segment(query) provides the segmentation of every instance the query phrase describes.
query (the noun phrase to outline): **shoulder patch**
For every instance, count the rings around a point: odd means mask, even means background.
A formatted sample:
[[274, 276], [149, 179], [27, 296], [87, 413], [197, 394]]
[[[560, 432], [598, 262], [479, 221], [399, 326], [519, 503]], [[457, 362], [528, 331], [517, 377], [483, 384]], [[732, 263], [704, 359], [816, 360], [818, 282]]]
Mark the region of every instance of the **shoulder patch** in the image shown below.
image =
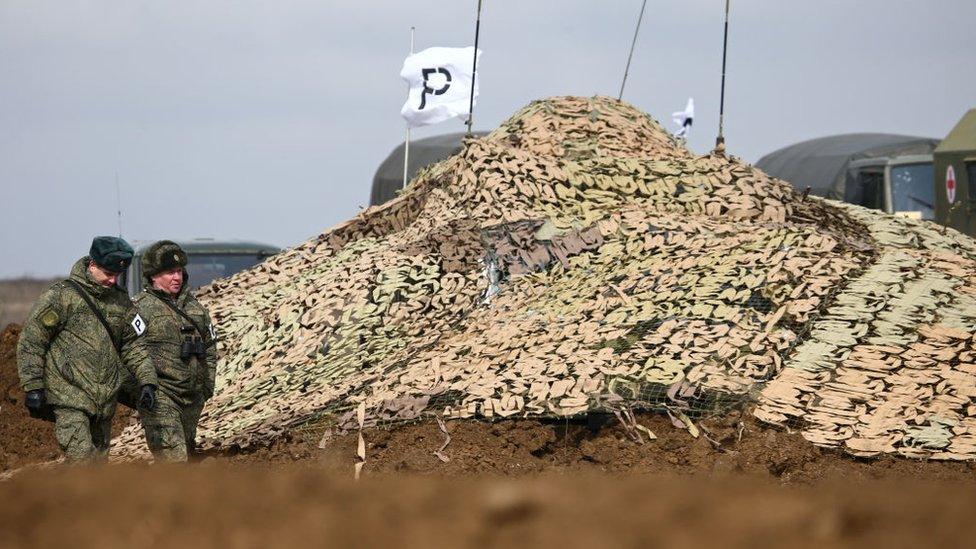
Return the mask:
[[139, 314], [136, 314], [132, 321], [130, 323], [136, 333], [137, 336], [141, 336], [146, 330], [146, 326], [144, 321]]
[[57, 312], [52, 307], [46, 307], [39, 313], [38, 318], [42, 325], [47, 328], [52, 328], [56, 326], [60, 323], [60, 318]]

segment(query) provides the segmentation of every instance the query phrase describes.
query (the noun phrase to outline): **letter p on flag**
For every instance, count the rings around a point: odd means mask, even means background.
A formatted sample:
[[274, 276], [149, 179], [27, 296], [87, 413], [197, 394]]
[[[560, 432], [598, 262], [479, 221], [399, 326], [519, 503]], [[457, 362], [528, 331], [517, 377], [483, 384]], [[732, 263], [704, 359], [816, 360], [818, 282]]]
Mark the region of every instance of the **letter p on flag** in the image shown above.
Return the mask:
[[[471, 90], [473, 85], [475, 98], [479, 95], [477, 81], [472, 74], [472, 68], [474, 52], [474, 47], [456, 48], [432, 47], [408, 56], [404, 62], [400, 75], [409, 84], [409, 92], [407, 100], [400, 111], [410, 128], [434, 124], [456, 117], [467, 117]], [[478, 50], [479, 66], [481, 50]]]

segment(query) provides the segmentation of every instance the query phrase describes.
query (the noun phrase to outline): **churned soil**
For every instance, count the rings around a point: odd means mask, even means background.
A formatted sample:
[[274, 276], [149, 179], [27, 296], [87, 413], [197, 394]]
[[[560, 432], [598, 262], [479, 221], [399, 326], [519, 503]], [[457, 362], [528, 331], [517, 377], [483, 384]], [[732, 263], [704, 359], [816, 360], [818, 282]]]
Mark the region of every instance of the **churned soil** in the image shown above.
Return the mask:
[[16, 366], [16, 345], [22, 328], [16, 324], [8, 324], [0, 333], [0, 387], [2, 399], [0, 403], [0, 472], [15, 468], [34, 462], [51, 460], [58, 457], [59, 451], [54, 438], [53, 423], [38, 420], [30, 418], [24, 405], [24, 393], [21, 389]]
[[[786, 485], [810, 485], [857, 480], [925, 480], [976, 483], [976, 464], [969, 462], [916, 461], [898, 457], [860, 459], [814, 446], [797, 434], [760, 425], [748, 413], [736, 414], [701, 421], [701, 434], [696, 439], [688, 431], [674, 427], [666, 416], [651, 414], [638, 416], [637, 420], [656, 435], [655, 441], [642, 434], [643, 444], [633, 440], [614, 418], [598, 428], [580, 423], [509, 420], [493, 423], [465, 420], [446, 423], [451, 440], [441, 453], [448, 462], [435, 455], [446, 439], [436, 423], [429, 421], [365, 431], [366, 457], [362, 472], [363, 476], [429, 475], [453, 478], [593, 474], [614, 476], [653, 475], [713, 478], [750, 477]], [[226, 453], [206, 459], [255, 465], [297, 462], [339, 474], [351, 474], [357, 460], [358, 433], [331, 438], [321, 450], [319, 433], [311, 430], [293, 432], [271, 445], [233, 455]]]

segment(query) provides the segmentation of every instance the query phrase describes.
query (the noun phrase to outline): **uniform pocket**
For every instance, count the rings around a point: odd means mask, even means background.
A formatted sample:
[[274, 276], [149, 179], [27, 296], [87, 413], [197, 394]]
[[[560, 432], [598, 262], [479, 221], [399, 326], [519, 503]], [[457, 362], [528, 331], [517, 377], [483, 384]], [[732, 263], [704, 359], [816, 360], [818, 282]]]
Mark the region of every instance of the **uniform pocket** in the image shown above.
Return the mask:
[[54, 362], [54, 368], [66, 383], [73, 386], [78, 386], [78, 380], [75, 374], [75, 369], [71, 366], [71, 362], [63, 359]]

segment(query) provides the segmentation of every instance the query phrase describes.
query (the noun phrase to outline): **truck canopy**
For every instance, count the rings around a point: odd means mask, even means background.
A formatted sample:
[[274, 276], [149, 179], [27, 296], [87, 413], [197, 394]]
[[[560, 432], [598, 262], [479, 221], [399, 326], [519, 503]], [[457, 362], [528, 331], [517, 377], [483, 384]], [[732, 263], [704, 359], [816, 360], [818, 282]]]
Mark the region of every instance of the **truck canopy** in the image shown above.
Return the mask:
[[[460, 151], [466, 132], [460, 132], [430, 137], [411, 141], [408, 171], [408, 179], [412, 179], [419, 170], [429, 165], [440, 161]], [[397, 191], [403, 188], [403, 176], [404, 144], [399, 144], [379, 166], [374, 176], [370, 200], [370, 205], [377, 205], [387, 202], [396, 196]], [[474, 137], [484, 136], [489, 132], [471, 132]]]
[[889, 159], [902, 156], [931, 154], [939, 143], [937, 139], [881, 133], [854, 133], [829, 136], [805, 141], [779, 149], [760, 158], [756, 166], [768, 174], [789, 182], [801, 190], [810, 187], [813, 195], [860, 204], [863, 190], [858, 188], [858, 180], [850, 171], [851, 164], [857, 162], [862, 166], [870, 159], [877, 159], [879, 165], [885, 165]]

